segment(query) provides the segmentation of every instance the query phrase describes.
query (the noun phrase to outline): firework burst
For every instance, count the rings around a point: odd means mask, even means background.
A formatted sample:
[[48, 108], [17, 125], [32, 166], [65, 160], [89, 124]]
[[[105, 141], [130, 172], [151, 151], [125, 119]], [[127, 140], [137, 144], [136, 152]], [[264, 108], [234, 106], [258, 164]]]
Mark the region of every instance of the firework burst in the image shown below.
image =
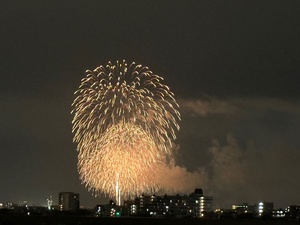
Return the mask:
[[88, 188], [96, 193], [103, 193], [113, 197], [115, 193], [116, 182], [122, 192], [123, 196], [130, 197], [140, 193], [152, 190], [158, 185], [155, 177], [157, 165], [167, 156], [171, 154], [172, 141], [176, 139], [175, 130], [180, 129], [177, 122], [180, 118], [178, 107], [173, 94], [167, 86], [162, 83], [163, 78], [155, 74], [146, 67], [132, 63], [128, 65], [125, 61], [117, 62], [115, 66], [110, 62], [105, 66], [101, 66], [92, 71], [88, 70], [86, 77], [82, 79], [81, 85], [75, 93], [76, 97], [72, 105], [74, 117], [72, 123], [74, 136], [73, 141], [77, 143], [78, 157], [78, 169], [81, 180]]

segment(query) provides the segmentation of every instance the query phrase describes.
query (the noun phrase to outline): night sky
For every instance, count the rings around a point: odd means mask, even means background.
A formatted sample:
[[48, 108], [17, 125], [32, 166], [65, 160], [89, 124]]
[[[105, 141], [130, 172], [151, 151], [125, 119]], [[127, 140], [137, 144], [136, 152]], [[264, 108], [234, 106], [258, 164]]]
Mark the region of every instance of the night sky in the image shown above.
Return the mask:
[[56, 205], [59, 191], [79, 192], [82, 206], [92, 207], [98, 203], [107, 203], [107, 198], [95, 198], [81, 185], [77, 171], [77, 156], [76, 145], [72, 143], [71, 122], [71, 105], [76, 91], [87, 69], [93, 69], [107, 62], [126, 59], [147, 66], [155, 73], [165, 78], [165, 82], [175, 94], [182, 116], [174, 153], [176, 161], [170, 169], [170, 174], [165, 174], [165, 181], [174, 187], [174, 193], [191, 193], [196, 187], [203, 188], [205, 195], [214, 196], [215, 207], [229, 207], [233, 203], [268, 201], [274, 202], [276, 207], [285, 207], [290, 204], [300, 204], [300, 181], [299, 177], [300, 165], [300, 60], [300, 1], [283, 1], [204, 0], [123, 1], [43, 1], [1, 0], [0, 5], [0, 74], [1, 78], [0, 99], [0, 202], [11, 202], [20, 203], [26, 200], [29, 204], [44, 205], [51, 194]]

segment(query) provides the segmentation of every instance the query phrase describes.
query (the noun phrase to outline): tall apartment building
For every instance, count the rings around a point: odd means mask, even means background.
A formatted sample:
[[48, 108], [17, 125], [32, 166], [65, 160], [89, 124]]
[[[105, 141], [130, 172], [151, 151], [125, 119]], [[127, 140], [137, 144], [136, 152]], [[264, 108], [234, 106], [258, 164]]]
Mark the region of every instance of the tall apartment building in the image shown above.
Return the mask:
[[257, 205], [257, 209], [258, 215], [259, 217], [264, 216], [270, 216], [272, 215], [273, 207], [273, 202], [259, 202]]
[[79, 199], [79, 195], [78, 193], [68, 192], [60, 192], [59, 195], [59, 210], [62, 211], [75, 211], [79, 209], [80, 202]]

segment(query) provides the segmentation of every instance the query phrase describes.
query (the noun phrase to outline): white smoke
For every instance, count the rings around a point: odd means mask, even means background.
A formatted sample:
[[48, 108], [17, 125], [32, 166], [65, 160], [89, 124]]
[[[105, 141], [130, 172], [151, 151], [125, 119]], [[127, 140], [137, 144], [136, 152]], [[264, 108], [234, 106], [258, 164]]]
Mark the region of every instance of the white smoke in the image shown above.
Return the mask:
[[180, 106], [181, 109], [186, 112], [192, 115], [193, 116], [206, 116], [210, 114], [219, 114], [230, 113], [234, 111], [235, 109], [233, 106], [224, 101], [219, 100], [212, 98], [208, 98], [210, 99], [202, 99], [192, 100], [180, 99], [177, 101]]
[[[215, 207], [229, 207], [234, 204], [247, 202], [253, 204], [259, 201], [272, 201], [278, 206], [285, 207], [289, 204], [300, 204], [300, 197], [292, 195], [300, 189], [300, 183], [298, 179], [299, 164], [297, 161], [300, 157], [298, 132], [300, 123], [299, 115], [300, 111], [299, 102], [279, 99], [259, 98], [255, 99], [245, 98], [233, 98], [225, 100], [219, 100], [210, 98], [195, 100], [179, 100], [181, 111], [184, 114], [182, 124], [187, 120], [194, 126], [190, 128], [188, 135], [192, 135], [193, 142], [181, 148], [177, 147], [175, 152], [181, 152], [173, 158], [178, 159], [186, 154], [189, 155], [180, 159], [180, 166], [175, 160], [165, 167], [162, 174], [161, 183], [174, 193], [190, 193], [196, 188], [203, 188], [204, 194], [214, 197]], [[212, 139], [210, 146], [199, 141]], [[190, 155], [194, 155], [192, 162], [185, 159], [190, 160]], [[289, 197], [286, 199], [283, 192]], [[224, 142], [223, 137], [227, 137]]]
[[194, 191], [195, 188], [199, 187], [203, 188], [207, 188], [206, 184], [208, 183], [208, 177], [206, 171], [202, 168], [200, 168], [193, 172], [189, 172], [185, 167], [180, 167], [182, 166], [175, 165], [175, 162], [170, 163], [172, 164], [162, 166], [159, 180], [164, 190], [162, 191], [165, 191], [170, 194], [186, 193], [190, 193]]

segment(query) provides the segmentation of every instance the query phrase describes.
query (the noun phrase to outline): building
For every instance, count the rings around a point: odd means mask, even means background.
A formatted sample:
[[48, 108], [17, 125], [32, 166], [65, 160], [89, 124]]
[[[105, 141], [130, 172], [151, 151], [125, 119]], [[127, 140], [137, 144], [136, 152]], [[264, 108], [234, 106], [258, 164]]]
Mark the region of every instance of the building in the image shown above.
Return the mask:
[[177, 218], [190, 217], [196, 218], [205, 217], [206, 214], [213, 212], [213, 197], [204, 196], [202, 189], [195, 189], [195, 191], [189, 195], [168, 195], [166, 194], [161, 196], [155, 195], [141, 195], [134, 200], [136, 201], [125, 201], [124, 207], [124, 211], [128, 215], [148, 216], [157, 217], [173, 217]]
[[52, 197], [51, 195], [48, 199], [47, 197], [47, 206], [48, 210], [51, 210], [53, 202]]
[[296, 205], [292, 205], [288, 206], [285, 210], [285, 217], [292, 219], [300, 220], [300, 206]]
[[80, 201], [79, 200], [79, 195], [78, 193], [68, 192], [60, 192], [59, 195], [59, 210], [62, 211], [74, 211], [79, 210]]
[[192, 207], [193, 213], [194, 211], [194, 216], [192, 217], [204, 217], [206, 213], [214, 212], [213, 211], [213, 198], [208, 196], [204, 196], [203, 194], [203, 190], [201, 189], [195, 189], [194, 193], [190, 194], [190, 199], [189, 203]]
[[248, 203], [244, 203], [242, 204], [233, 204], [232, 206], [232, 210], [238, 214], [240, 214], [247, 213], [248, 209]]
[[273, 210], [273, 202], [259, 202], [257, 206], [257, 212], [259, 217], [265, 217], [272, 216]]
[[250, 218], [254, 218], [257, 214], [257, 206], [255, 205], [249, 205], [248, 203], [245, 203], [241, 204], [233, 204], [231, 210], [227, 210], [227, 218], [230, 214], [232, 218], [241, 218], [245, 219]]
[[95, 208], [95, 214], [98, 216], [108, 216], [112, 217], [127, 216], [125, 217], [132, 216], [155, 217], [165, 218], [167, 217], [178, 218], [184, 218], [188, 217], [193, 218], [202, 218], [211, 216], [213, 213], [213, 197], [204, 196], [202, 189], [195, 189], [195, 191], [189, 195], [166, 195], [145, 195], [143, 194], [133, 200], [125, 200], [123, 206], [119, 206], [111, 200], [108, 205], [97, 205]]
[[281, 207], [280, 209], [273, 210], [272, 215], [273, 218], [281, 218], [286, 217], [285, 213], [285, 209], [284, 211]]

